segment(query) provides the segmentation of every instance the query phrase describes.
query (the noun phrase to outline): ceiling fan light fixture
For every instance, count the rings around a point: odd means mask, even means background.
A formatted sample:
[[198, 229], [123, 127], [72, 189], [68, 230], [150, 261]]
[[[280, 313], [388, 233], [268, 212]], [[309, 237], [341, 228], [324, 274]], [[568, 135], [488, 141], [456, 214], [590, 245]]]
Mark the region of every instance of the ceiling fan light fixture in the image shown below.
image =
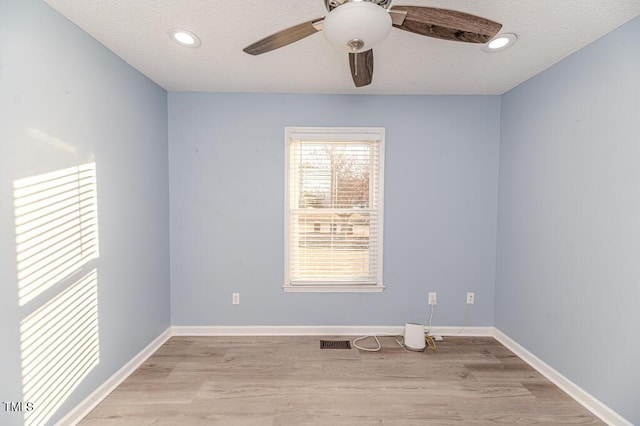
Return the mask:
[[328, 42], [333, 46], [341, 50], [351, 53], [355, 53], [368, 50], [386, 39], [392, 27], [392, 23], [390, 15], [382, 6], [366, 1], [356, 1], [343, 4], [331, 11], [326, 17], [323, 24], [323, 33]]
[[182, 46], [189, 47], [199, 47], [201, 43], [199, 37], [194, 33], [190, 31], [178, 28], [172, 28], [167, 31], [169, 36], [173, 41]]
[[491, 41], [490, 41], [482, 46], [482, 50], [486, 52], [497, 52], [506, 49], [510, 47], [516, 42], [517, 38], [516, 34], [509, 33], [497, 34]]

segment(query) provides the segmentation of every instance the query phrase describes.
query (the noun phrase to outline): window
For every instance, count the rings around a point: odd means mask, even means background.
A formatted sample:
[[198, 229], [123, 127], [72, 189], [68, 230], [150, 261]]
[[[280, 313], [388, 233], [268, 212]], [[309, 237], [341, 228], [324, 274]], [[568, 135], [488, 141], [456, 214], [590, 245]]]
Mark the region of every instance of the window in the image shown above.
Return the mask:
[[382, 291], [382, 257], [384, 128], [287, 128], [285, 140], [286, 177], [285, 202], [285, 291], [296, 292], [311, 291], [315, 292]]

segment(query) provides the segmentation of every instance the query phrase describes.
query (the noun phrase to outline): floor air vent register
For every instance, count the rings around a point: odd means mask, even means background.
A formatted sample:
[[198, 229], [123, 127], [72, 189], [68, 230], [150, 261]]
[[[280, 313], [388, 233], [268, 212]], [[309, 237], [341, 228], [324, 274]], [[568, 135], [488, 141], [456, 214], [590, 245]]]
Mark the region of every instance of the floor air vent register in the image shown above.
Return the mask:
[[349, 340], [337, 341], [324, 340], [320, 340], [320, 349], [351, 349], [351, 345]]

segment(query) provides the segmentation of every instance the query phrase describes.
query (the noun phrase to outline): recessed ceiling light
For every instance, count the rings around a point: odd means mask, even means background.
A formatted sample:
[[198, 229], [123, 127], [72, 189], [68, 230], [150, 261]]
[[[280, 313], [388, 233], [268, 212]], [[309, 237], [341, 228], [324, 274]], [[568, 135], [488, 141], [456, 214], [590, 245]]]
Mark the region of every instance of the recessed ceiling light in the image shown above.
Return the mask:
[[182, 46], [191, 47], [198, 47], [201, 43], [199, 37], [194, 33], [190, 31], [178, 28], [173, 28], [168, 30], [168, 34], [171, 39], [175, 42]]
[[508, 48], [514, 44], [517, 39], [517, 35], [510, 33], [506, 33], [502, 34], [499, 34], [493, 38], [489, 43], [482, 45], [482, 50], [486, 52], [495, 52], [503, 50]]

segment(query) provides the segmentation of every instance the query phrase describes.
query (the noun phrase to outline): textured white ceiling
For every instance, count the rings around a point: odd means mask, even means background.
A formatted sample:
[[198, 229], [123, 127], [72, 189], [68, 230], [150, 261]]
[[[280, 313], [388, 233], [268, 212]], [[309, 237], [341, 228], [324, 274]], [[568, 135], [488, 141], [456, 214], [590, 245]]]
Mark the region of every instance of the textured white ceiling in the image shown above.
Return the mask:
[[[392, 5], [414, 5], [447, 8], [482, 16], [503, 24], [502, 32], [517, 33], [519, 40], [512, 48], [497, 53], [484, 53], [479, 45], [438, 40], [394, 29], [381, 46], [375, 48], [374, 77], [371, 85], [360, 88], [353, 87], [346, 54], [333, 49], [319, 33], [280, 49], [253, 57], [241, 51], [244, 47], [274, 32], [327, 14], [322, 0], [44, 0], [138, 70], [169, 91], [314, 93], [415, 94], [502, 94], [624, 23], [640, 15], [640, 0], [394, 0]], [[167, 29], [179, 26], [200, 35], [202, 46], [196, 49], [178, 46], [167, 37]]]

